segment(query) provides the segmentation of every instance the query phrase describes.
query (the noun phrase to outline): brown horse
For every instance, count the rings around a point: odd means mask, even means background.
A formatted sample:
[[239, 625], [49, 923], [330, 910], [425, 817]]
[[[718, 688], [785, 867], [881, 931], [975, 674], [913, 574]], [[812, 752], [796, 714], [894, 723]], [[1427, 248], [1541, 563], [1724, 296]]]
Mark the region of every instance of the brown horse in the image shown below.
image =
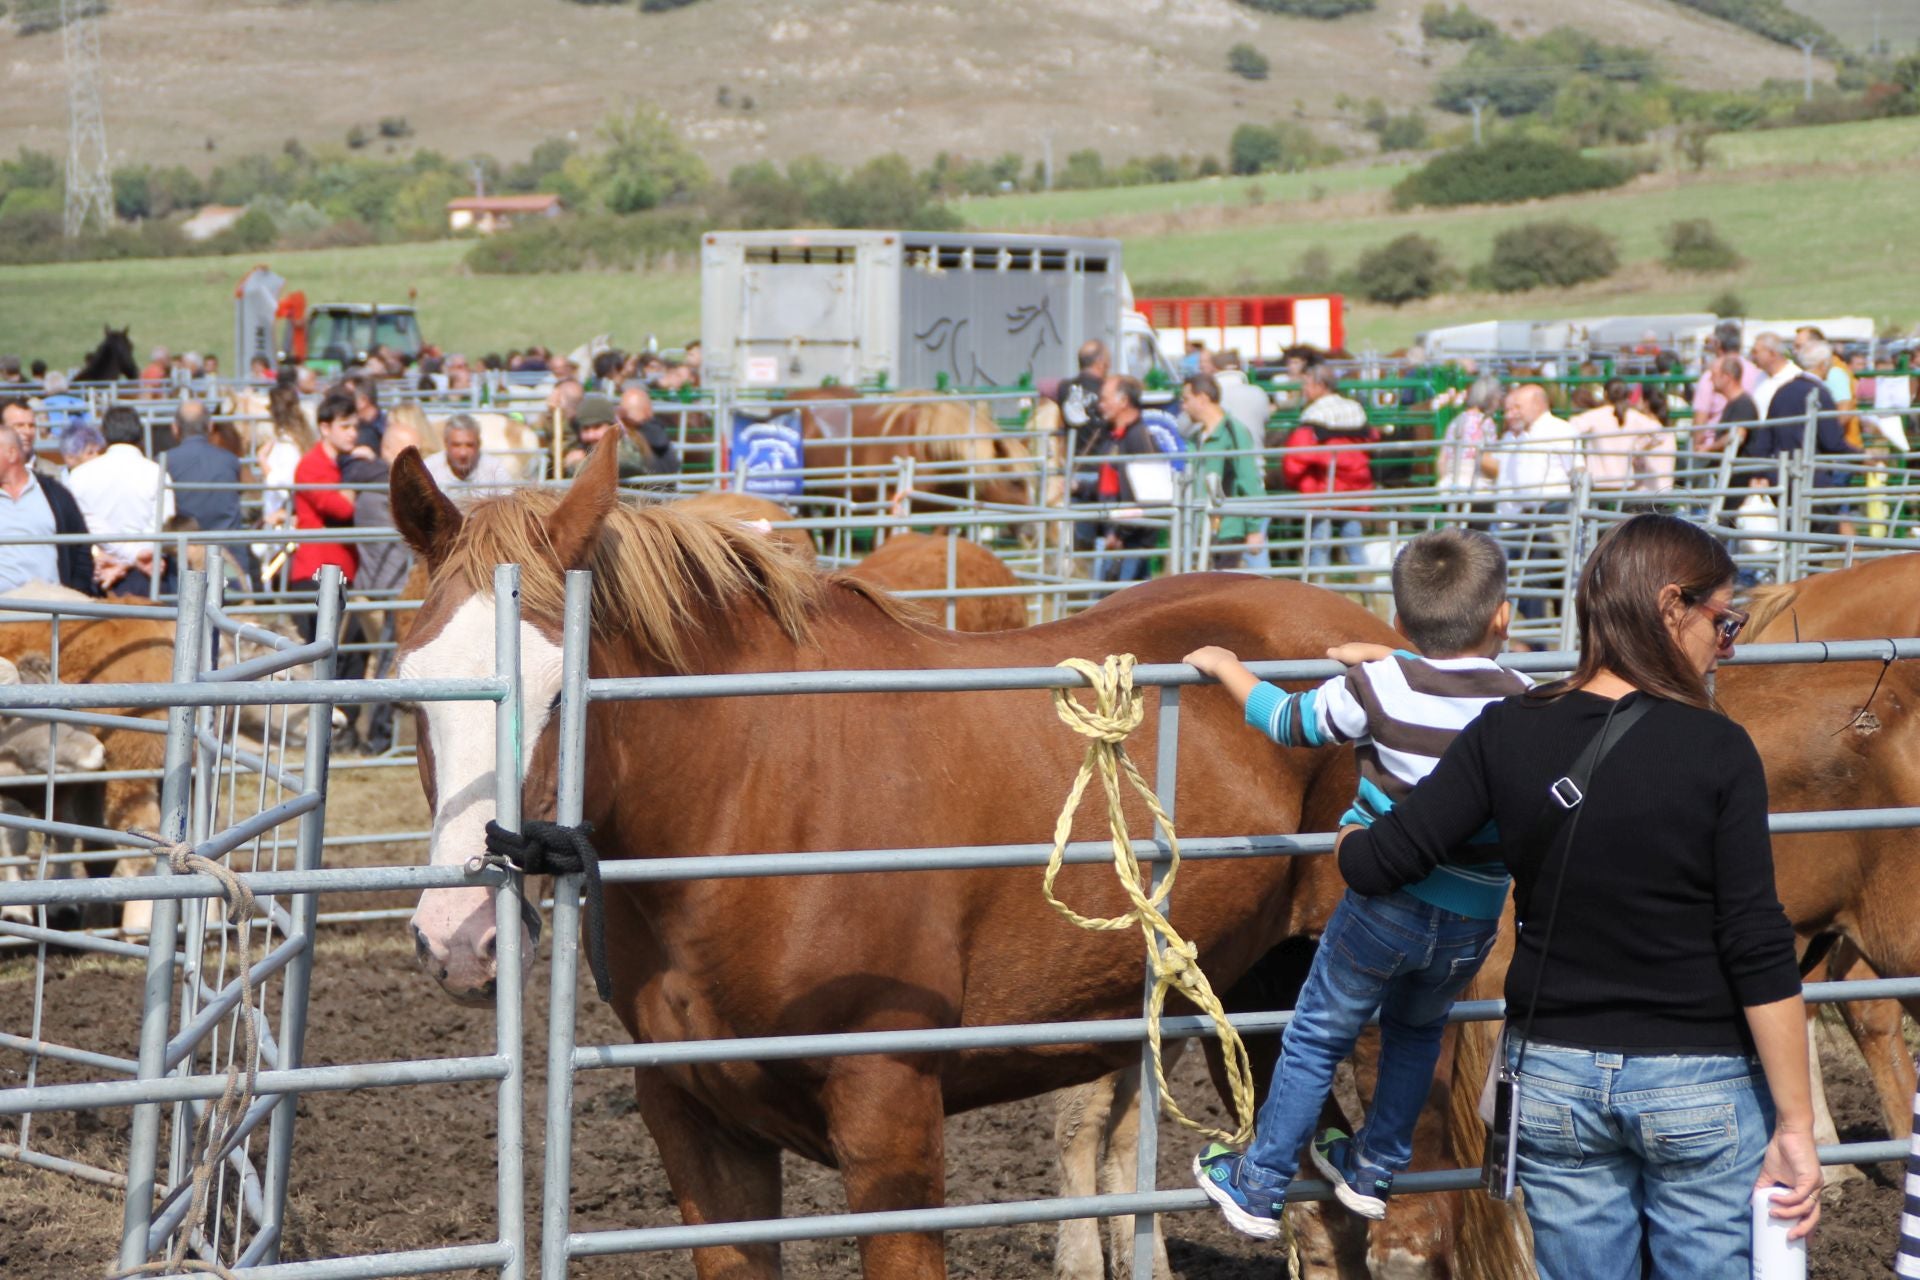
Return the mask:
[[[849, 576], [890, 592], [980, 588], [1018, 587], [1020, 579], [989, 549], [957, 535], [939, 536], [908, 532], [891, 535], [886, 542], [847, 571]], [[959, 631], [976, 632], [1016, 629], [1029, 624], [1028, 596], [1020, 595], [962, 597], [954, 602], [954, 628]], [[938, 599], [925, 598], [902, 602], [904, 607], [933, 624], [945, 626], [946, 604]], [[950, 553], [953, 558], [952, 582], [948, 570]]]
[[[463, 514], [437, 490], [413, 451], [396, 461], [391, 487], [396, 525], [433, 568], [431, 591], [399, 664], [408, 677], [489, 671], [495, 607], [489, 591], [494, 564], [520, 563], [526, 816], [551, 816], [558, 757], [551, 710], [559, 686], [562, 571], [594, 569], [591, 669], [596, 676], [881, 668], [911, 669], [1049, 665], [1068, 655], [1129, 651], [1150, 662], [1175, 661], [1204, 639], [1259, 657], [1318, 655], [1333, 641], [1385, 636], [1385, 627], [1359, 608], [1305, 585], [1196, 574], [1134, 587], [1107, 606], [1046, 627], [966, 636], [911, 621], [853, 580], [820, 574], [735, 523], [616, 503], [615, 454], [602, 447], [564, 497], [538, 491], [491, 499]], [[998, 1024], [1138, 1014], [1142, 961], [1137, 938], [1075, 931], [1045, 905], [1035, 870], [979, 870], [609, 886], [606, 907], [615, 1010], [633, 1036], [649, 1041]], [[588, 714], [584, 813], [609, 856], [649, 856], [1030, 842], [1050, 830], [1085, 746], [1060, 726], [1045, 694], [1014, 692], [594, 703]], [[777, 1217], [782, 1149], [838, 1168], [851, 1211], [910, 1210], [944, 1202], [943, 1115], [1095, 1079], [1134, 1057], [1132, 1045], [1069, 1045], [641, 1069], [637, 1098], [688, 1223]], [[1183, 702], [1177, 812], [1192, 835], [1292, 830], [1321, 783], [1349, 798], [1351, 770], [1336, 752], [1245, 752], [1240, 711], [1222, 690], [1200, 689]], [[1220, 988], [1329, 907], [1297, 895], [1298, 858], [1195, 862], [1180, 873], [1171, 914]], [[432, 860], [459, 865], [479, 851], [492, 810], [493, 708], [437, 702], [419, 709], [422, 781], [435, 814]], [[423, 964], [457, 999], [483, 999], [494, 977], [491, 895], [479, 888], [425, 892], [412, 922]], [[874, 1280], [922, 1280], [946, 1273], [940, 1236], [927, 1232], [862, 1239], [863, 1272]], [[778, 1275], [776, 1246], [698, 1249], [701, 1280]], [[1076, 866], [1062, 875], [1062, 893], [1086, 912], [1116, 913], [1124, 903], [1108, 869]], [[1138, 742], [1154, 741], [1158, 699], [1151, 698]], [[1076, 839], [1104, 834], [1091, 811], [1075, 825]], [[707, 779], [734, 780], [718, 803]]]
[[[1757, 588], [1748, 597], [1750, 642], [1827, 641], [1920, 636], [1920, 554], [1907, 553], [1888, 556], [1794, 582]], [[1914, 1064], [1902, 1034], [1903, 1013], [1900, 1004], [1890, 1001], [1844, 1002], [1839, 1009], [1867, 1064], [1888, 1130], [1895, 1137], [1905, 1137], [1911, 1130], [1911, 1102], [1916, 1082]], [[1867, 979], [1876, 976], [1849, 941], [1841, 940], [1825, 963], [1830, 978]]]
[[912, 484], [917, 491], [1005, 506], [1026, 506], [1032, 503], [1036, 463], [1023, 440], [1002, 433], [986, 402], [902, 400], [897, 403], [834, 405], [831, 401], [847, 399], [852, 393], [840, 387], [795, 391], [790, 398], [803, 401], [804, 464], [808, 469], [863, 468], [862, 474], [842, 482], [811, 478], [807, 486], [814, 491], [844, 493], [855, 502], [880, 503], [896, 499], [896, 477], [874, 472], [908, 458], [919, 468]]
[[679, 509], [716, 519], [730, 519], [753, 527], [809, 563], [817, 559], [817, 551], [811, 534], [803, 529], [784, 527], [795, 518], [788, 509], [770, 500], [753, 495], [727, 491], [713, 490], [677, 500]]
[[[1766, 766], [1770, 806], [1775, 813], [1854, 807], [1902, 807], [1920, 804], [1920, 673], [1903, 663], [1889, 667], [1867, 718], [1859, 715], [1878, 674], [1877, 663], [1836, 663], [1831, 665], [1730, 667], [1718, 673], [1716, 690], [1724, 710], [1749, 730]], [[1773, 837], [1776, 885], [1789, 919], [1802, 939], [1837, 932], [1881, 975], [1920, 976], [1920, 927], [1908, 909], [1920, 884], [1920, 830], [1894, 830], [1784, 834]], [[1459, 1234], [1460, 1255], [1476, 1278], [1529, 1276], [1518, 1219], [1483, 1196], [1468, 1196]], [[1492, 1037], [1491, 1024], [1461, 1028], [1449, 1108], [1451, 1155], [1459, 1163], [1478, 1163], [1483, 1135], [1476, 1104]], [[1511, 951], [1511, 928], [1503, 928], [1503, 937], [1468, 994], [1470, 999], [1498, 997]], [[1910, 1013], [1920, 1001], [1907, 1000]]]

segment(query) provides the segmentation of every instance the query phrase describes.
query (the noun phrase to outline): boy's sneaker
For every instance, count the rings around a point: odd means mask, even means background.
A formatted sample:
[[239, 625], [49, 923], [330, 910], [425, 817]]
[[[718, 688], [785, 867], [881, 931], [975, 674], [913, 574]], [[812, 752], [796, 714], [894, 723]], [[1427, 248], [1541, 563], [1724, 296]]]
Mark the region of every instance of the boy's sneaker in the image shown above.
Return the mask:
[[1265, 1240], [1277, 1239], [1281, 1233], [1280, 1214], [1284, 1205], [1275, 1203], [1269, 1195], [1250, 1196], [1236, 1184], [1243, 1156], [1232, 1148], [1215, 1142], [1194, 1157], [1192, 1167], [1196, 1183], [1220, 1208], [1229, 1224], [1244, 1235]]
[[1313, 1141], [1311, 1149], [1313, 1162], [1318, 1171], [1329, 1180], [1339, 1201], [1352, 1212], [1376, 1222], [1385, 1218], [1386, 1211], [1385, 1197], [1390, 1193], [1392, 1173], [1379, 1170], [1357, 1170], [1354, 1165], [1352, 1140], [1341, 1129], [1329, 1128]]

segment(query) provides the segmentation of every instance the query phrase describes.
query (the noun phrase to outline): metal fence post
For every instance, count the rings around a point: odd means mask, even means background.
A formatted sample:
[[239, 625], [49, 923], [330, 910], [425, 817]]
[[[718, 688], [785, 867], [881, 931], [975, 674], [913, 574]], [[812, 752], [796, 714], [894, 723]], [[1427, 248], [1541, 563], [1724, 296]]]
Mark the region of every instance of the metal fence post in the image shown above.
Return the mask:
[[[1151, 1046], [1143, 1042], [1140, 1055], [1139, 1120], [1135, 1190], [1149, 1192], [1157, 1186], [1159, 1094]], [[1155, 794], [1171, 823], [1175, 818], [1180, 698], [1179, 686], [1160, 687], [1155, 776]], [[1132, 1275], [1135, 1280], [1154, 1280], [1156, 1215], [1142, 1212], [1135, 1215]], [[1157, 854], [1150, 873], [1150, 891], [1157, 888], [1165, 873], [1170, 850], [1163, 832], [1154, 831]], [[1155, 979], [1149, 962], [1143, 1012], [1150, 1016], [1151, 994]], [[1160, 948], [1157, 938], [1148, 943], [1156, 959]]]
[[[295, 894], [289, 903], [294, 935], [301, 940], [300, 950], [287, 966], [282, 987], [279, 1035], [280, 1067], [293, 1070], [303, 1065], [304, 1039], [314, 957], [318, 894]], [[297, 1094], [281, 1095], [270, 1123], [263, 1200], [267, 1218], [260, 1230], [260, 1242], [248, 1254], [259, 1253], [258, 1263], [278, 1262], [298, 1100]], [[316, 637], [324, 637], [337, 647], [314, 663], [313, 680], [334, 679], [344, 584], [337, 565], [323, 566], [317, 602]], [[303, 779], [304, 792], [326, 794], [329, 775], [332, 704], [312, 704], [308, 710]], [[299, 819], [295, 867], [299, 871], [317, 870], [323, 863], [325, 800]]]
[[[541, 1240], [541, 1280], [564, 1280], [568, 1265], [567, 1237], [570, 1230], [571, 1121], [574, 1091], [573, 1058], [576, 1033], [581, 877], [576, 875], [556, 877], [553, 890], [551, 976]], [[591, 630], [591, 573], [573, 570], [566, 575], [556, 820], [565, 825], [579, 824], [583, 814], [585, 737]]]
[[[173, 965], [180, 904], [172, 898], [154, 901], [149, 929], [140, 1044], [138, 1079], [144, 1082], [163, 1078], [172, 1012]], [[120, 1254], [121, 1269], [137, 1267], [147, 1261], [147, 1236], [152, 1214], [158, 1160], [161, 1104], [150, 1102], [134, 1107], [129, 1140], [127, 1189]], [[169, 708], [161, 791], [163, 841], [179, 841], [186, 838], [196, 707], [176, 706]], [[197, 679], [207, 582], [204, 572], [188, 571], [183, 577], [177, 609], [172, 680], [184, 685]], [[165, 858], [155, 858], [152, 874], [172, 874]]]
[[[508, 873], [496, 895], [496, 1053], [507, 1062], [507, 1072], [498, 1084], [497, 1185], [499, 1239], [510, 1250], [501, 1272], [503, 1280], [521, 1280], [525, 1271], [523, 1079], [524, 1075], [522, 1017], [522, 908], [524, 884], [520, 876]], [[495, 674], [507, 683], [507, 693], [496, 706], [496, 819], [503, 828], [517, 831], [521, 825], [522, 703], [519, 642], [520, 616], [520, 565], [498, 565], [494, 577], [496, 632]]]

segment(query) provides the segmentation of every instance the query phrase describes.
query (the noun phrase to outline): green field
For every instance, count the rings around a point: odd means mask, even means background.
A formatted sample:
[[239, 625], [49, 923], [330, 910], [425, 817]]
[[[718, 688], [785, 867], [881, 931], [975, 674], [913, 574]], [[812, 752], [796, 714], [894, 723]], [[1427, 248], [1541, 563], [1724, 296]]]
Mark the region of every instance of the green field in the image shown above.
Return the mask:
[[[1389, 213], [1379, 199], [1322, 200], [1386, 188], [1405, 170], [1397, 164], [1090, 192], [1060, 192], [968, 201], [961, 210], [975, 228], [1098, 228], [1119, 218], [1176, 214], [1210, 204], [1229, 206], [1185, 229], [1126, 235], [1126, 262], [1133, 279], [1193, 278], [1222, 290], [1287, 275], [1307, 248], [1321, 247], [1344, 269], [1364, 250], [1410, 230], [1434, 237], [1462, 269], [1485, 258], [1495, 233], [1516, 223], [1548, 216], [1594, 223], [1618, 238], [1624, 267], [1615, 278], [1557, 294], [1443, 297], [1401, 310], [1353, 303], [1348, 318], [1352, 345], [1403, 346], [1421, 329], [1473, 320], [1700, 310], [1709, 299], [1731, 288], [1755, 315], [1861, 314], [1907, 324], [1920, 317], [1920, 274], [1912, 268], [1920, 119], [1721, 136], [1705, 175], [1655, 178], [1634, 188], [1525, 206]], [[273, 266], [314, 301], [417, 301], [429, 340], [476, 355], [537, 342], [567, 349], [603, 332], [630, 347], [655, 334], [663, 345], [679, 345], [698, 331], [699, 281], [691, 269], [644, 274], [584, 273], [544, 276], [473, 276], [462, 265], [466, 241], [266, 255]], [[258, 256], [0, 268], [0, 352], [43, 357], [57, 367], [77, 363], [106, 323], [130, 325], [140, 354], [154, 344], [230, 353], [233, 287]], [[1736, 272], [1705, 278], [1676, 275], [1658, 265], [1661, 232], [1680, 218], [1709, 218], [1748, 261]]]

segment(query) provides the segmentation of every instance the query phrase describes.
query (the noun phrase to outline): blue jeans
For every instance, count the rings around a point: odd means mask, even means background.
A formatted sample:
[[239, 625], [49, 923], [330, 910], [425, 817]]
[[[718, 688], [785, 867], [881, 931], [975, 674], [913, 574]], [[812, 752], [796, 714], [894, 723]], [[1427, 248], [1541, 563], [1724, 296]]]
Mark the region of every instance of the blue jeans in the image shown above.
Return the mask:
[[1309, 547], [1307, 564], [1311, 567], [1326, 567], [1331, 565], [1333, 550], [1331, 540], [1337, 537], [1345, 544], [1341, 548], [1344, 560], [1351, 565], [1363, 565], [1367, 561], [1360, 541], [1364, 536], [1364, 524], [1359, 518], [1345, 517], [1338, 518], [1317, 516], [1309, 518], [1307, 534]]
[[1300, 1152], [1315, 1131], [1338, 1064], [1350, 1054], [1363, 1027], [1377, 1011], [1380, 1017], [1381, 1047], [1377, 1081], [1366, 1123], [1354, 1137], [1355, 1167], [1397, 1173], [1410, 1163], [1413, 1131], [1428, 1096], [1449, 1011], [1490, 950], [1499, 921], [1470, 918], [1430, 905], [1403, 892], [1368, 898], [1349, 891], [1331, 915], [1283, 1038], [1283, 1050], [1241, 1169], [1243, 1189], [1273, 1191], [1276, 1199], [1296, 1173]]
[[[1650, 1249], [1655, 1280], [1749, 1280], [1751, 1245], [1750, 1198], [1773, 1127], [1774, 1109], [1756, 1060], [1736, 1055], [1630, 1055], [1583, 1050], [1536, 1041], [1529, 1046], [1520, 1080], [1518, 1175], [1534, 1237], [1536, 1267], [1542, 1280], [1640, 1280], [1642, 1237]], [[1509, 1037], [1508, 1063], [1518, 1061], [1517, 1037]]]

